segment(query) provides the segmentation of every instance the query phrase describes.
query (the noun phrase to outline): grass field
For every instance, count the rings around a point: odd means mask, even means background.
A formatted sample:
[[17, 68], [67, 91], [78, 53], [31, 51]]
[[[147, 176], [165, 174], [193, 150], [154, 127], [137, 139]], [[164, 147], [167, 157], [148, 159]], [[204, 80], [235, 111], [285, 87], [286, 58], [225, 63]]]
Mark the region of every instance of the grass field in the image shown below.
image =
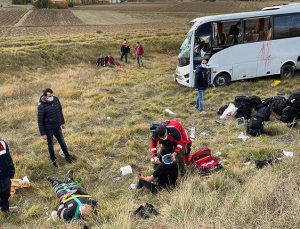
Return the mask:
[[[288, 95], [294, 91], [300, 91], [299, 76], [283, 82], [278, 87], [272, 87], [273, 78], [234, 83], [226, 88], [210, 88], [205, 95], [205, 104], [206, 114], [200, 115], [190, 104], [196, 100], [197, 91], [180, 86], [171, 79], [177, 63], [177, 52], [187, 30], [185, 23], [177, 24], [163, 23], [151, 24], [154, 19], [149, 16], [149, 23], [125, 25], [29, 27], [3, 27], [9, 35], [0, 37], [0, 100], [2, 107], [0, 114], [1, 135], [9, 144], [16, 167], [16, 178], [27, 175], [33, 183], [33, 187], [19, 190], [11, 199], [11, 206], [18, 206], [17, 216], [4, 217], [0, 214], [0, 228], [80, 228], [80, 225], [69, 224], [59, 220], [55, 222], [49, 219], [49, 213], [58, 205], [53, 191], [45, 178], [49, 175], [61, 177], [70, 169], [75, 170], [75, 178], [98, 202], [98, 216], [90, 220], [89, 224], [94, 228], [275, 228], [298, 228], [300, 224], [299, 159], [299, 143], [300, 131], [299, 126], [292, 130], [272, 116], [271, 121], [266, 123], [265, 128], [271, 135], [263, 135], [256, 138], [252, 137], [245, 142], [236, 138], [244, 127], [237, 126], [234, 119], [226, 121], [223, 127], [214, 121], [219, 117], [216, 113], [220, 106], [233, 101], [236, 95], [256, 95], [264, 98], [281, 93]], [[185, 179], [180, 179], [178, 187], [171, 193], [163, 192], [154, 197], [145, 191], [133, 191], [128, 188], [130, 184], [137, 181], [137, 173], [150, 174], [152, 170], [149, 153], [149, 123], [170, 118], [177, 119], [187, 126], [192, 124], [196, 125], [196, 140], [192, 148], [193, 152], [202, 147], [209, 146], [213, 152], [220, 151], [224, 170], [203, 179], [193, 172]], [[47, 144], [40, 139], [37, 126], [36, 111], [39, 98], [44, 87], [52, 87], [62, 103], [67, 127], [64, 131], [66, 141], [71, 153], [77, 156], [77, 161], [70, 165], [58, 156], [59, 169], [52, 167], [48, 158]], [[101, 53], [109, 53], [119, 59], [119, 45], [125, 36], [132, 45], [138, 38], [145, 47], [145, 68], [137, 69], [132, 53], [127, 64], [124, 68], [95, 68], [95, 57]], [[284, 158], [281, 163], [259, 170], [253, 169], [253, 160], [267, 158], [280, 155], [283, 150], [294, 151], [294, 158]], [[145, 202], [151, 202], [160, 213], [158, 216], [145, 220], [132, 216], [132, 211]], [[118, 175], [120, 166], [129, 165], [133, 166], [134, 174], [117, 181], [113, 181], [113, 176]], [[174, 10], [175, 13], [162, 11], [160, 17], [182, 17], [186, 22], [190, 17]], [[105, 12], [115, 12], [116, 18], [128, 10], [126, 5], [115, 11], [107, 5]], [[136, 12], [128, 12], [125, 18], [143, 13], [136, 8]], [[164, 111], [167, 107], [176, 113], [172, 117]], [[245, 160], [252, 160], [252, 166], [244, 165]], [[151, 8], [146, 13], [151, 16]], [[60, 151], [56, 143], [56, 152]], [[152, 15], [157, 15], [156, 9]], [[97, 14], [93, 8], [93, 15]]]

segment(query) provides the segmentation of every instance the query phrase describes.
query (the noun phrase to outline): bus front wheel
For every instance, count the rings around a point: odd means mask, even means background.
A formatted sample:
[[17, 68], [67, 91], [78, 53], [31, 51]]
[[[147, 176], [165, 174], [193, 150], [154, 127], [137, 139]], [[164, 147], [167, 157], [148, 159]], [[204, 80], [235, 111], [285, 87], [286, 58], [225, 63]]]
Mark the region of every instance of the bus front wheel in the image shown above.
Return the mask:
[[293, 65], [289, 64], [284, 64], [281, 68], [280, 74], [282, 78], [289, 78], [294, 76], [295, 70]]
[[222, 73], [218, 74], [214, 79], [214, 82], [213, 83], [215, 87], [225, 86], [229, 85], [230, 81], [230, 76], [226, 73]]

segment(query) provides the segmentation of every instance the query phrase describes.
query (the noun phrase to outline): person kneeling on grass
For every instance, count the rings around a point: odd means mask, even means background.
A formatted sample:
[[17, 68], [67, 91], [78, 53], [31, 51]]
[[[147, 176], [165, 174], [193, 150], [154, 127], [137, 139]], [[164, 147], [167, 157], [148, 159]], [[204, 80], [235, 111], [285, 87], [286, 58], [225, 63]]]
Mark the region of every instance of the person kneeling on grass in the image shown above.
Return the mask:
[[59, 200], [60, 204], [57, 210], [57, 216], [63, 219], [68, 220], [86, 219], [93, 214], [93, 210], [97, 203], [93, 198], [82, 190], [73, 179], [73, 172], [71, 169], [67, 174], [66, 178], [62, 181], [50, 176], [46, 178], [50, 182], [56, 193], [56, 195]]
[[[177, 178], [178, 176], [178, 167], [176, 163], [172, 159], [172, 154], [168, 153], [168, 154], [163, 153], [162, 159], [162, 163], [159, 164], [151, 176], [143, 176], [139, 173], [139, 181], [136, 188], [140, 190], [143, 186], [144, 187], [150, 190], [152, 194], [157, 194], [161, 189], [165, 188], [169, 190], [175, 187]], [[157, 177], [157, 184], [153, 183], [153, 182]]]

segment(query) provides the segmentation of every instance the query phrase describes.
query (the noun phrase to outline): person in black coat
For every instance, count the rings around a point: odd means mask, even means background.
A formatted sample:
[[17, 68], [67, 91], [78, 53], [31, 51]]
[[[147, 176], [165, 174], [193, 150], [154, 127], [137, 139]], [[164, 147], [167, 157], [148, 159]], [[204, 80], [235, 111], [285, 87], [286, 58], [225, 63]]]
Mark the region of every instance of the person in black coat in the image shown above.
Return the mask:
[[52, 89], [46, 88], [43, 92], [43, 94], [40, 99], [38, 106], [38, 125], [39, 129], [42, 139], [47, 140], [49, 153], [52, 162], [55, 167], [57, 167], [55, 153], [54, 154], [53, 136], [55, 136], [65, 156], [66, 162], [72, 162], [72, 159], [68, 151], [67, 145], [66, 145], [62, 131], [65, 127], [65, 122], [62, 110], [61, 104], [58, 98], [53, 95]]
[[0, 139], [0, 206], [2, 211], [6, 213], [10, 212], [9, 211], [9, 200], [11, 188], [11, 180], [14, 176], [15, 172], [14, 164], [10, 154], [9, 148], [7, 144], [4, 140]]
[[198, 95], [196, 103], [196, 107], [201, 113], [203, 110], [203, 100], [204, 92], [208, 87], [208, 81], [209, 73], [207, 67], [206, 69], [207, 62], [205, 59], [201, 61], [201, 65], [198, 65], [195, 74], [195, 87], [198, 91]]
[[120, 48], [121, 54], [121, 62], [123, 59], [123, 57], [125, 57], [125, 61], [127, 64], [127, 59], [129, 51], [130, 53], [130, 48], [129, 44], [125, 38], [123, 42], [121, 45], [121, 50]]

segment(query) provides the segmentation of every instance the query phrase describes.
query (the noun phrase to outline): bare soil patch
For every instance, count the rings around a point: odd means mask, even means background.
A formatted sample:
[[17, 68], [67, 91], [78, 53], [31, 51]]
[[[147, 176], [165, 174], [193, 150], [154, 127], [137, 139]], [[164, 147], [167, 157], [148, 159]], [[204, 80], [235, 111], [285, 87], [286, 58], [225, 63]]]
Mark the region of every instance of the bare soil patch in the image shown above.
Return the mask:
[[83, 24], [81, 20], [74, 15], [70, 10], [65, 10], [45, 9], [39, 10], [35, 9], [26, 19], [23, 23], [22, 26], [54, 26], [61, 25], [59, 26], [68, 25], [81, 25]]
[[12, 26], [18, 22], [28, 10], [26, 9], [18, 9], [12, 8], [14, 9], [1, 9], [0, 12], [0, 27], [7, 26]]

